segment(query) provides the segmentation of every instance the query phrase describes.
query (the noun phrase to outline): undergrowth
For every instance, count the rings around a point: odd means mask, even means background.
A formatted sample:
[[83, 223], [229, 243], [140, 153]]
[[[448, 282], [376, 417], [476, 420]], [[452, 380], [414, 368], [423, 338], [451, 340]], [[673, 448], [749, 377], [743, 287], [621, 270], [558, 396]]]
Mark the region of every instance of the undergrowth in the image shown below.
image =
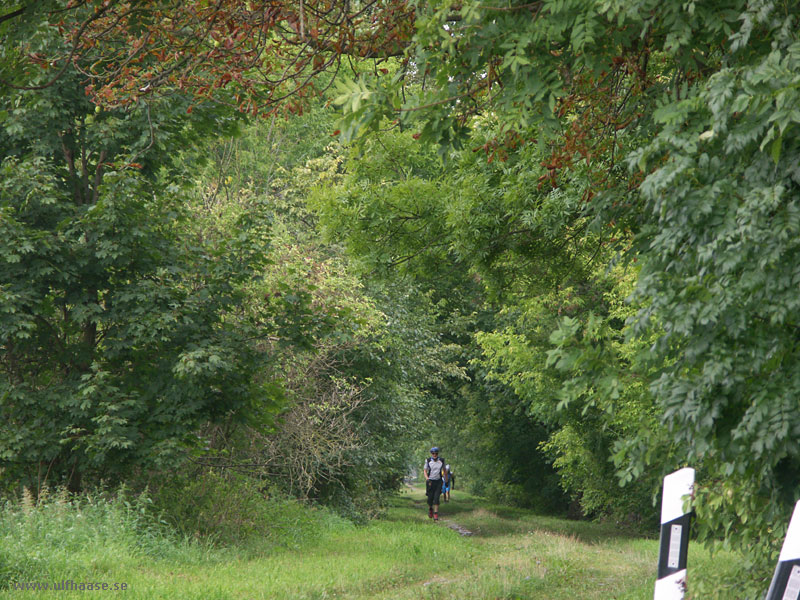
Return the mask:
[[171, 477], [169, 483], [153, 486], [149, 494], [159, 515], [184, 536], [193, 536], [208, 540], [218, 546], [235, 546], [250, 553], [262, 554], [276, 547], [296, 548], [307, 542], [311, 536], [353, 525], [332, 511], [290, 498], [276, 489], [265, 487], [262, 482], [249, 477], [207, 471], [200, 476]]
[[290, 499], [249, 493], [246, 484], [217, 481], [198, 481], [195, 486], [171, 489], [170, 495], [158, 498], [158, 504], [147, 494], [135, 495], [124, 489], [73, 496], [64, 491], [49, 494], [45, 489], [36, 500], [26, 489], [18, 499], [5, 501], [0, 507], [0, 588], [8, 588], [15, 582], [101, 579], [113, 571], [161, 563], [186, 565], [227, 562], [267, 554], [279, 548], [298, 549], [312, 539], [327, 532], [352, 528], [352, 524], [327, 510], [308, 507]]

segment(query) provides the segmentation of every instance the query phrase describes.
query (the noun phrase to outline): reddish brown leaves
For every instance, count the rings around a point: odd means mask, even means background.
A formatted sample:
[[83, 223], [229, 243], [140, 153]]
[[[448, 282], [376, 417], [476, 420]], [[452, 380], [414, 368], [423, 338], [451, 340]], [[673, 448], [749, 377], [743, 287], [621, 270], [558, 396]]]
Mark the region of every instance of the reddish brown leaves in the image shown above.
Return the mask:
[[176, 89], [227, 104], [255, 115], [280, 108], [301, 111], [302, 99], [318, 94], [318, 75], [338, 66], [343, 55], [377, 57], [401, 54], [413, 34], [413, 11], [404, 0], [369, 0], [356, 5], [335, 0], [181, 0], [144, 0], [134, 3], [124, 0], [89, 0], [88, 6], [72, 1], [76, 8], [59, 16], [64, 37], [71, 42], [76, 39], [75, 61], [87, 59], [93, 63], [88, 75], [87, 91], [99, 104], [124, 105], [156, 90]]

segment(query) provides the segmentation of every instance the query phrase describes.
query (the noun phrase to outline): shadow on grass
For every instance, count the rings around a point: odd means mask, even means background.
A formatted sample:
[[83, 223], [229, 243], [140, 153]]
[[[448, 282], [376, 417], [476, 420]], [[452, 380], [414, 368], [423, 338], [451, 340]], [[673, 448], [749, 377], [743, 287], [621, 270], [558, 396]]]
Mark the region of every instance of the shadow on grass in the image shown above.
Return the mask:
[[[534, 511], [494, 504], [485, 499], [463, 492], [454, 491], [450, 502], [440, 504], [440, 518], [446, 521], [450, 521], [473, 533], [474, 537], [487, 537], [531, 533], [546, 533], [574, 538], [582, 543], [593, 544], [602, 542], [606, 543], [615, 539], [624, 540], [647, 537], [647, 533], [609, 523], [571, 520], [561, 517], [536, 514]], [[390, 501], [386, 520], [400, 522], [427, 520], [427, 503], [423, 486], [417, 485], [406, 489]], [[652, 535], [657, 538], [657, 531]]]

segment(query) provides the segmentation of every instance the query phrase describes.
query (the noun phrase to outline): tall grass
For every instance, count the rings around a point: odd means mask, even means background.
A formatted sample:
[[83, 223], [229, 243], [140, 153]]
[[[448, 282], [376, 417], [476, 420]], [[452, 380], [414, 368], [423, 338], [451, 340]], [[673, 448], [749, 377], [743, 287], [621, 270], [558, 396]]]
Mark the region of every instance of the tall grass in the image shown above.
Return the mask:
[[[213, 494], [201, 496], [196, 488], [184, 490], [182, 512], [170, 514], [155, 508], [151, 499], [145, 495], [132, 495], [124, 490], [113, 493], [87, 494], [77, 497], [61, 492], [51, 495], [43, 494], [36, 502], [27, 491], [19, 500], [6, 502], [0, 506], [0, 589], [11, 587], [16, 582], [78, 580], [110, 580], [112, 572], [135, 571], [160, 565], [162, 569], [234, 562], [268, 554], [281, 549], [298, 549], [326, 532], [351, 529], [353, 524], [323, 509], [314, 509], [285, 498], [266, 498], [262, 495], [251, 495], [245, 502], [245, 491], [234, 487], [216, 486]], [[179, 528], [169, 521], [181, 516], [186, 519]], [[219, 524], [219, 531], [213, 528], [214, 521]]]
[[164, 524], [159, 522], [149, 511], [149, 500], [143, 496], [129, 498], [123, 493], [111, 497], [100, 493], [71, 499], [64, 491], [49, 497], [45, 493], [35, 502], [27, 491], [18, 502], [6, 501], [0, 509], [0, 584], [7, 586], [16, 581], [73, 579], [100, 575], [124, 565], [134, 564], [145, 558], [149, 560], [166, 558], [178, 561], [194, 561], [203, 559], [208, 550], [204, 545], [179, 538]]

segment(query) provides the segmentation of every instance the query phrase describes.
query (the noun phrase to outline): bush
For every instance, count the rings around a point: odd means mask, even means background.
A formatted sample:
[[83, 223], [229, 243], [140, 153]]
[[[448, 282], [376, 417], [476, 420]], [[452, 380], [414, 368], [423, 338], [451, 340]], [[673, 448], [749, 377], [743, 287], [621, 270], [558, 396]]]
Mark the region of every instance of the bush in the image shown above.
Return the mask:
[[310, 538], [324, 532], [353, 526], [349, 522], [326, 509], [293, 499], [255, 479], [246, 476], [210, 470], [206, 472], [173, 477], [154, 487], [151, 493], [155, 510], [182, 535], [202, 537], [218, 546], [237, 546], [251, 552], [264, 553], [275, 547], [298, 547]]

